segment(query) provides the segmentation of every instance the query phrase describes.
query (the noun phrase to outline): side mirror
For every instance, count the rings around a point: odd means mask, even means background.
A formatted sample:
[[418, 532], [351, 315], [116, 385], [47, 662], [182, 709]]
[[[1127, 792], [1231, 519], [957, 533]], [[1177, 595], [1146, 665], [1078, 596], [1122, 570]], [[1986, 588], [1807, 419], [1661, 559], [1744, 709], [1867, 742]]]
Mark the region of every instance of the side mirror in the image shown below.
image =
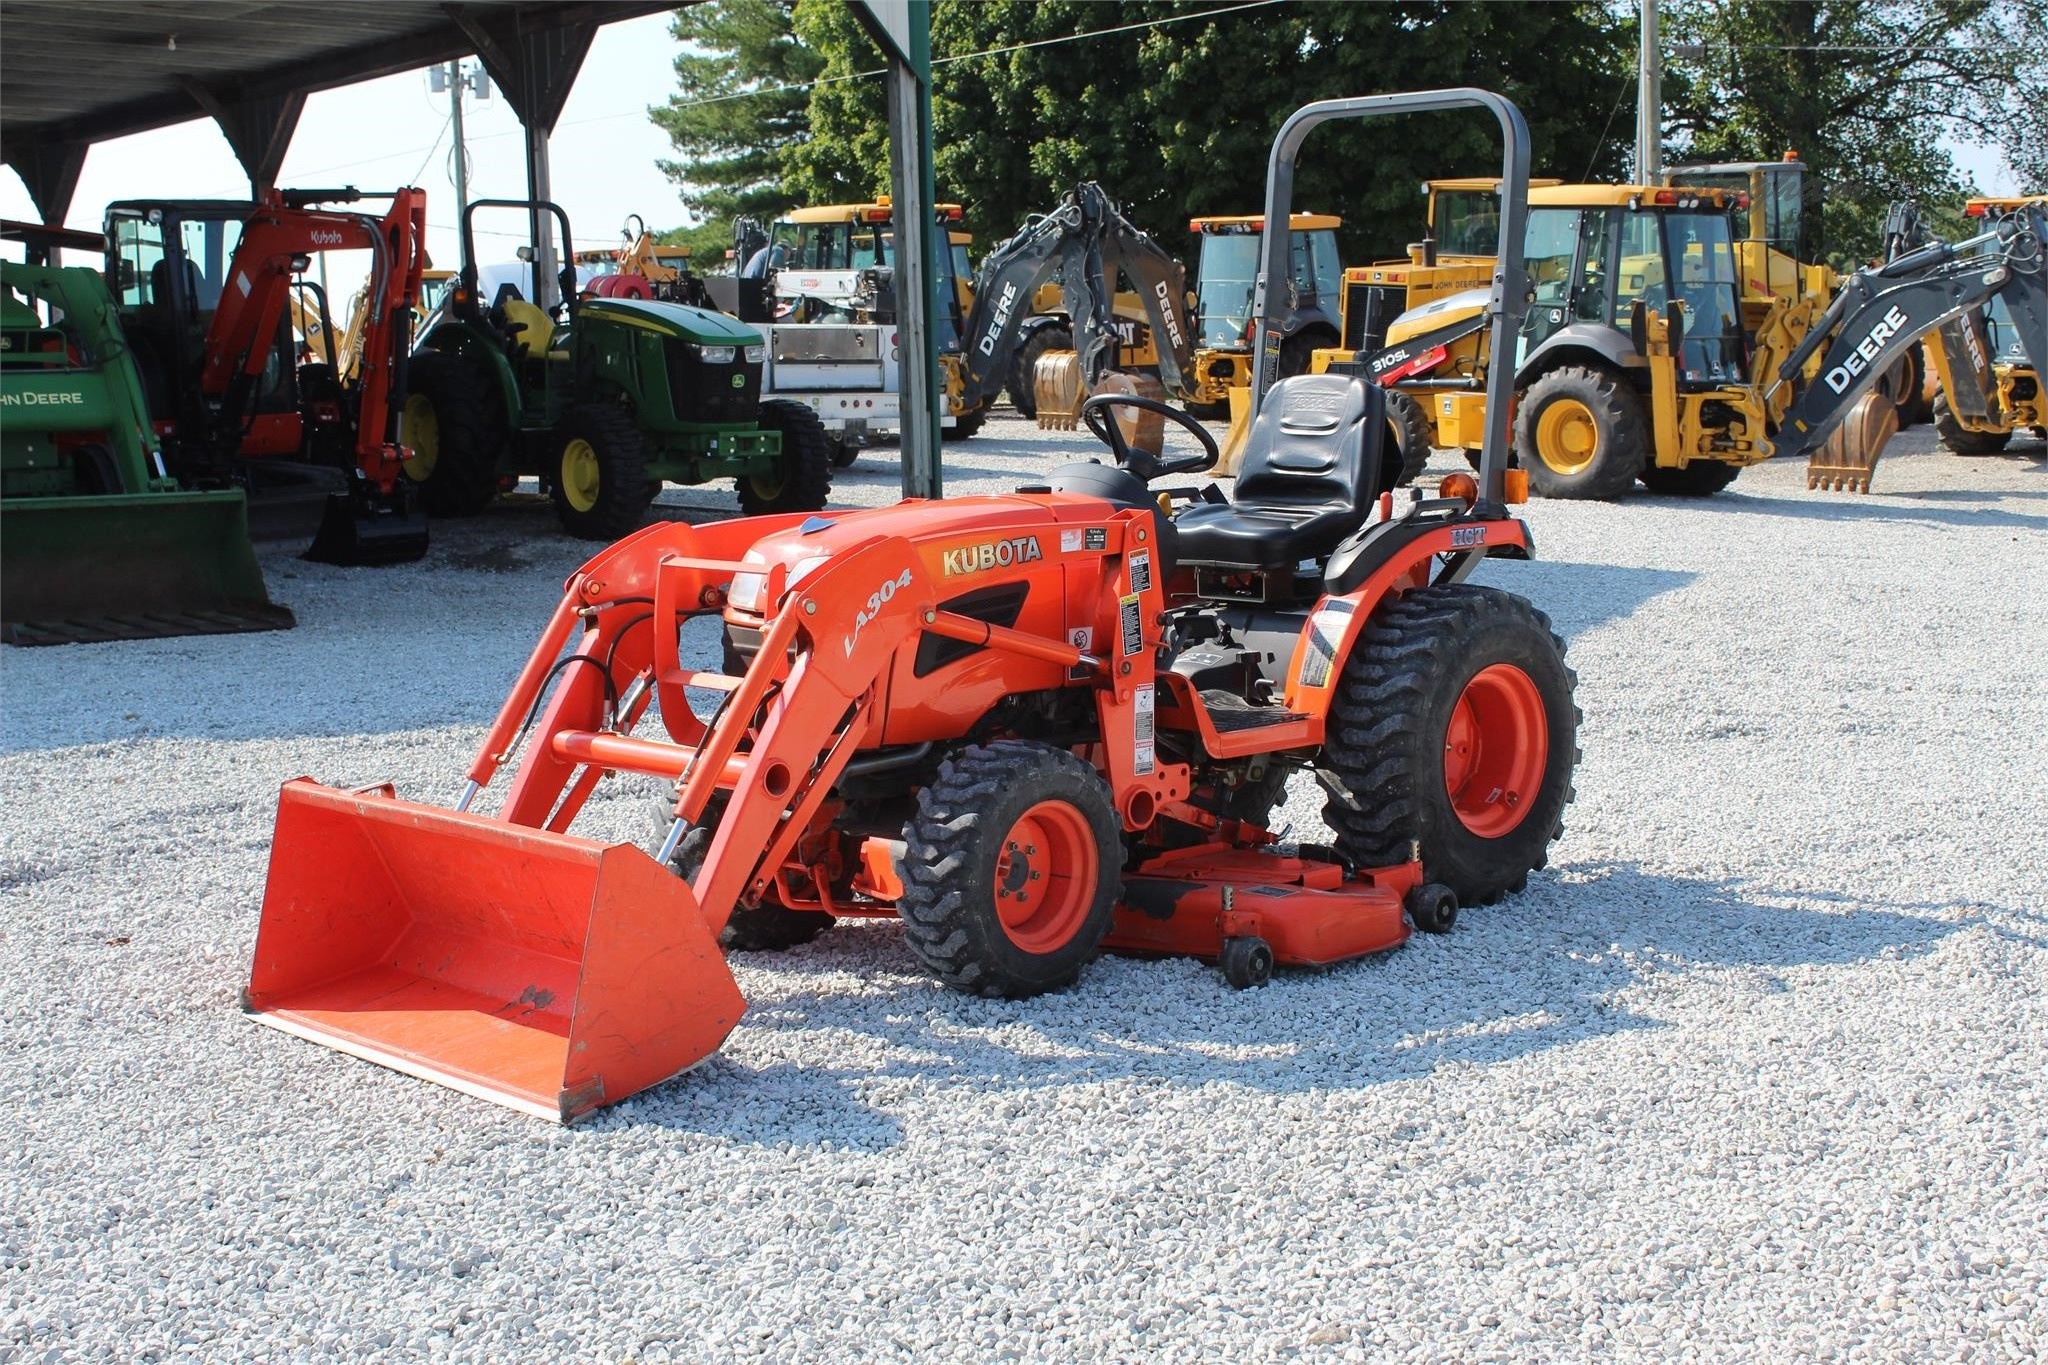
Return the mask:
[[515, 256], [520, 262], [530, 264], [535, 260], [535, 253], [532, 245], [521, 245], [516, 249]]

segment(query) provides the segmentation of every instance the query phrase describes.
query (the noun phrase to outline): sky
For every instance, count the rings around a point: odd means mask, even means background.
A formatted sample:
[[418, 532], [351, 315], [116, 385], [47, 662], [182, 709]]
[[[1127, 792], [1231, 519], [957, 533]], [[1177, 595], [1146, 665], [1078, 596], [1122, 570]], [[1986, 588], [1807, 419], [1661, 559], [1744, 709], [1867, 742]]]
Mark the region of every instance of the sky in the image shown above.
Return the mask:
[[[552, 197], [568, 211], [578, 248], [616, 246], [626, 215], [638, 213], [657, 230], [685, 220], [675, 186], [654, 164], [673, 150], [645, 113], [673, 93], [677, 44], [668, 31], [670, 17], [663, 13], [600, 28], [551, 141]], [[429, 251], [436, 266], [459, 265], [447, 121], [449, 96], [429, 94], [426, 71], [419, 70], [310, 96], [278, 180], [291, 188], [354, 184], [367, 191], [418, 183], [428, 191]], [[121, 198], [246, 197], [249, 182], [212, 121], [195, 121], [96, 145], [88, 157], [66, 225], [97, 232], [105, 204]], [[473, 197], [525, 197], [524, 146], [514, 113], [495, 89], [488, 100], [467, 99], [465, 115]], [[2020, 187], [1995, 150], [1946, 143], [1966, 173], [1987, 193], [2019, 193]], [[523, 219], [505, 213], [478, 219], [482, 262], [507, 261], [523, 235]], [[40, 219], [12, 168], [0, 172], [0, 218]], [[337, 278], [332, 289], [353, 287]]]

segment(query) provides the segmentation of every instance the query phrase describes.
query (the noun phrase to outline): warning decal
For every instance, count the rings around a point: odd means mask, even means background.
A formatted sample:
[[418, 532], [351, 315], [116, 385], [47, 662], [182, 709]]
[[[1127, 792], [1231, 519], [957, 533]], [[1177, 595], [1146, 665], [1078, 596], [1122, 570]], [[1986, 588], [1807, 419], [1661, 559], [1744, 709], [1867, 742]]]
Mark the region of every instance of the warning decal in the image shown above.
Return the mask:
[[1138, 654], [1143, 649], [1141, 604], [1139, 597], [1135, 594], [1120, 597], [1120, 627], [1122, 655], [1126, 657]]
[[1133, 593], [1141, 593], [1150, 589], [1152, 585], [1151, 558], [1149, 551], [1141, 551], [1131, 554], [1129, 561], [1129, 580], [1130, 588]]
[[1062, 552], [1075, 552], [1083, 549], [1083, 531], [1079, 529], [1065, 529], [1060, 532], [1060, 547]]
[[1141, 775], [1153, 773], [1155, 766], [1155, 751], [1154, 744], [1156, 695], [1152, 687], [1140, 687], [1134, 695], [1134, 772]]
[[1354, 608], [1350, 602], [1334, 601], [1313, 613], [1309, 622], [1307, 643], [1301, 668], [1300, 685], [1305, 688], [1321, 688], [1329, 682], [1338, 646]]

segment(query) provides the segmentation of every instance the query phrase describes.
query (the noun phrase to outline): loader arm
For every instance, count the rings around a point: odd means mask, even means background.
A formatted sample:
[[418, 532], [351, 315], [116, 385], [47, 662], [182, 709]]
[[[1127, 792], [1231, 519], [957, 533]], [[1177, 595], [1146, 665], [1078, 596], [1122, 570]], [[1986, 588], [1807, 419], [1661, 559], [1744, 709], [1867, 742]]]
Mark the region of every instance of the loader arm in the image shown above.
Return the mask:
[[1837, 298], [1804, 341], [1780, 365], [1770, 392], [1795, 379], [1813, 354], [1825, 348], [1818, 378], [1791, 404], [1781, 422], [1778, 452], [1812, 457], [1920, 337], [1952, 323], [1999, 297], [2007, 303], [2034, 366], [2048, 361], [2048, 231], [2048, 215], [2035, 205], [2005, 216], [1987, 232], [1955, 245], [1930, 239], [1880, 266], [1860, 271], [1846, 279]]

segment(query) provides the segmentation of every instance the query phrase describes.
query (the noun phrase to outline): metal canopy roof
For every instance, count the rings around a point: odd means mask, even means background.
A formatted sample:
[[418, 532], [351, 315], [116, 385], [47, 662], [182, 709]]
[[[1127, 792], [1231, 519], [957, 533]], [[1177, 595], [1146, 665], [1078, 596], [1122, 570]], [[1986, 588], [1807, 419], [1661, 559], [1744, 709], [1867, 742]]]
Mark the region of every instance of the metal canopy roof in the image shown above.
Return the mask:
[[213, 116], [257, 182], [274, 175], [306, 94], [477, 53], [524, 122], [550, 130], [574, 73], [596, 26], [674, 8], [677, 0], [344, 0], [6, 0], [0, 44], [0, 157], [15, 168], [48, 215], [59, 214], [89, 144], [200, 117]]

